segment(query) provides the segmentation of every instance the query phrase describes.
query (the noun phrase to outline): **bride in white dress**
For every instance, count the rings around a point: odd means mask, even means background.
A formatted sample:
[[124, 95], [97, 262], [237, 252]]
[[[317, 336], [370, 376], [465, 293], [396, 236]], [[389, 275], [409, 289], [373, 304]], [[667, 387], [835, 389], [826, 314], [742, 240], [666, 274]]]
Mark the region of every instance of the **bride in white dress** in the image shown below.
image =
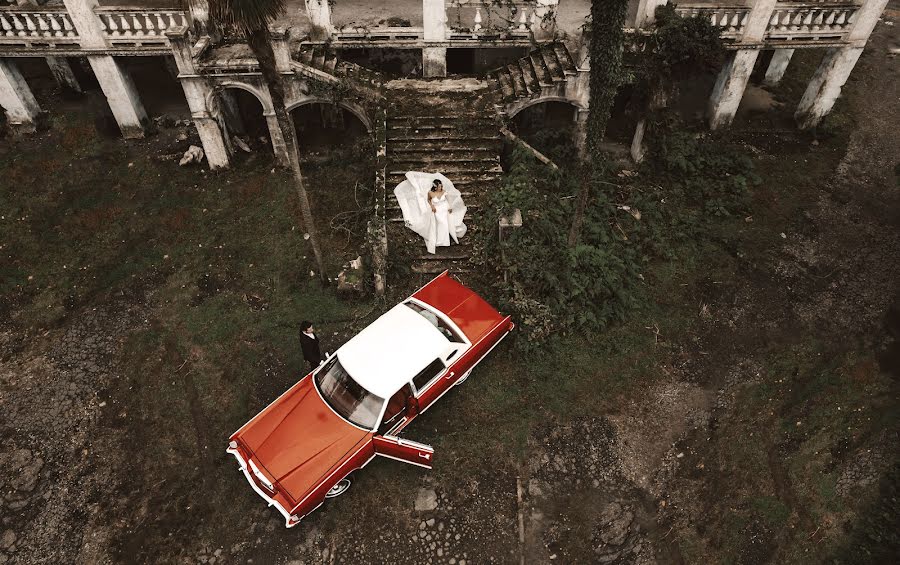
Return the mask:
[[436, 227], [436, 246], [450, 246], [449, 215], [452, 211], [449, 204], [446, 193], [440, 180], [436, 179], [432, 182], [432, 187], [428, 194], [428, 200], [431, 210], [435, 215]]
[[449, 179], [440, 173], [428, 173], [411, 171], [406, 173], [407, 179], [398, 185], [394, 191], [402, 212], [405, 225], [424, 238], [428, 252], [434, 254], [437, 246], [449, 246], [452, 242], [459, 243], [458, 239], [466, 234], [467, 228], [463, 220], [467, 210], [460, 193]]

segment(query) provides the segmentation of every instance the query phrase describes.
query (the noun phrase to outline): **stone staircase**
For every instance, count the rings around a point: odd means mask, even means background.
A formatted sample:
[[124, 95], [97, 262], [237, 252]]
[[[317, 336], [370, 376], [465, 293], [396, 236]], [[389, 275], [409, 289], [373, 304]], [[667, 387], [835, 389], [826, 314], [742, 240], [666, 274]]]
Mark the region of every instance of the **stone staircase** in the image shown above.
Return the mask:
[[[346, 79], [362, 94], [378, 95], [384, 78], [377, 72], [354, 63], [340, 59], [337, 51], [326, 45], [317, 45], [313, 46], [301, 45], [292, 55], [293, 60], [302, 64], [304, 70], [322, 78], [339, 77]], [[319, 73], [328, 75], [323, 77]]]
[[542, 45], [518, 61], [491, 71], [488, 75], [490, 83], [503, 102], [509, 102], [519, 98], [538, 97], [544, 90], [567, 82], [569, 78], [578, 74], [574, 60], [565, 44], [559, 41]]
[[[499, 132], [500, 126], [492, 106], [497, 102], [495, 92], [484, 82], [469, 80], [464, 90], [441, 91], [442, 81], [393, 81], [387, 85], [386, 144], [387, 233], [390, 255], [412, 255], [412, 269], [414, 273], [430, 276], [448, 270], [455, 274], [468, 272], [471, 248], [467, 240], [477, 230], [476, 219], [481, 210], [483, 195], [501, 180], [500, 153], [502, 146]], [[460, 245], [438, 248], [436, 254], [428, 254], [421, 238], [404, 226], [401, 211], [392, 190], [405, 179], [405, 173], [412, 170], [444, 173], [461, 193], [468, 210], [465, 221], [469, 231], [466, 237], [460, 240]]]

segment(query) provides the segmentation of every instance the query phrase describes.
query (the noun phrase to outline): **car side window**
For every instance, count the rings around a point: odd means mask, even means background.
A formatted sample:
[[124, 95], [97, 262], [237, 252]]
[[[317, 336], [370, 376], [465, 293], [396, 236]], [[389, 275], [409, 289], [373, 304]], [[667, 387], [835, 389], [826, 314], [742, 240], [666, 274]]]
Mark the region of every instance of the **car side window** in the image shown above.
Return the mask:
[[413, 382], [417, 391], [420, 392], [426, 388], [427, 388], [428, 384], [445, 369], [444, 363], [439, 359], [435, 359], [424, 369], [420, 373], [414, 377]]

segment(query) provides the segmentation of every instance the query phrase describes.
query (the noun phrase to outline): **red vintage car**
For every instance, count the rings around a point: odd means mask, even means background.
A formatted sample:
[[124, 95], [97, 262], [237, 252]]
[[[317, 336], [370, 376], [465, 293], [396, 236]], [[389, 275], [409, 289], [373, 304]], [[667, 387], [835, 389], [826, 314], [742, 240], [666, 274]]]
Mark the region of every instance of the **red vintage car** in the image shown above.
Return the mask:
[[431, 469], [433, 461], [433, 447], [400, 438], [399, 433], [454, 386], [462, 383], [481, 360], [513, 329], [514, 324], [474, 293], [444, 272], [368, 326], [231, 436], [227, 452], [233, 454], [251, 487], [282, 514], [290, 528], [329, 498], [342, 494], [350, 487], [350, 473], [362, 468], [378, 454]]

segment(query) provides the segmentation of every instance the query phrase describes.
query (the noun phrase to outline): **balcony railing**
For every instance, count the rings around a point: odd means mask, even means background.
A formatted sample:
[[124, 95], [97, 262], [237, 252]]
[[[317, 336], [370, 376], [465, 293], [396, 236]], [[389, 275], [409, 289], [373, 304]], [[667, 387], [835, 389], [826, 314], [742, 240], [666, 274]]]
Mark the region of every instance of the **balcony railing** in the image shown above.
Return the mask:
[[27, 46], [35, 44], [78, 43], [78, 34], [68, 14], [63, 7], [55, 8], [42, 8], [38, 9], [30, 7], [28, 8], [6, 8], [0, 11], [0, 44], [17, 44]]
[[101, 7], [94, 10], [100, 20], [102, 29], [110, 42], [114, 44], [140, 44], [157, 43], [166, 44], [165, 31], [172, 27], [183, 25], [190, 25], [185, 12], [178, 10], [161, 10], [127, 9], [115, 7], [106, 8]]
[[818, 5], [810, 5], [806, 3], [785, 3], [777, 3], [766, 31], [766, 39], [808, 39], [841, 38], [851, 29], [858, 6], [844, 2], [840, 3], [822, 3]]
[[542, 29], [551, 29], [554, 25], [558, 0], [515, 0], [499, 2], [488, 0], [446, 0], [447, 39], [486, 39], [490, 38], [517, 39], [528, 39], [532, 32], [537, 32]]
[[728, 39], [734, 39], [738, 37], [747, 20], [750, 13], [750, 7], [718, 7], [708, 4], [696, 4], [687, 3], [676, 5], [676, 12], [683, 17], [695, 17], [700, 16], [709, 19], [712, 25], [721, 29], [721, 37]]
[[[775, 7], [766, 30], [765, 40], [840, 40], [850, 31], [859, 5], [842, 0], [818, 0], [814, 2], [778, 2]], [[720, 27], [722, 37], [728, 39], [739, 39], [750, 13], [751, 7], [717, 7], [706, 4], [677, 4], [676, 11], [684, 17], [697, 16], [707, 17], [714, 26]]]

